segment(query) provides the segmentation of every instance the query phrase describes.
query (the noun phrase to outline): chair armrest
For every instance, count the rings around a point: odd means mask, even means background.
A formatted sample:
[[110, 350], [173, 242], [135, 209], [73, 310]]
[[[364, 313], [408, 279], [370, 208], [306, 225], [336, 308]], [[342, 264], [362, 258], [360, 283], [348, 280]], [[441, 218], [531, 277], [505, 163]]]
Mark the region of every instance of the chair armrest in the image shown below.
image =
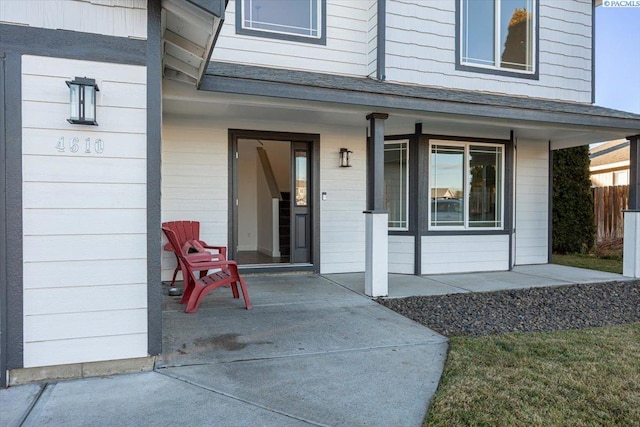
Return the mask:
[[185, 255], [185, 260], [186, 258], [188, 264], [191, 265], [195, 263], [199, 265], [203, 263], [210, 262], [217, 262], [224, 261], [224, 258], [217, 254], [212, 254], [208, 252], [200, 253], [196, 252]]
[[174, 252], [173, 247], [170, 242], [164, 245], [164, 250], [166, 251], [170, 251]]
[[199, 241], [204, 248], [207, 249], [214, 249], [216, 250], [226, 258], [227, 249], [226, 246], [219, 246], [209, 245], [202, 241]]

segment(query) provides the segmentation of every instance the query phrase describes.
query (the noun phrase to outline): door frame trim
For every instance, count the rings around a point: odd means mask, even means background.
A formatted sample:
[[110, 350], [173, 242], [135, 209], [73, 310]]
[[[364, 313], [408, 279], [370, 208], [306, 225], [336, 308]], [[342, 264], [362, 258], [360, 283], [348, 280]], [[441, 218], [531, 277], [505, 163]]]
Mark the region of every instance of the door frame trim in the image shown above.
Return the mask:
[[[238, 237], [238, 227], [237, 220], [238, 208], [235, 202], [238, 196], [238, 170], [236, 154], [239, 139], [253, 139], [298, 142], [306, 142], [311, 143], [311, 152], [312, 158], [311, 165], [312, 171], [311, 175], [310, 196], [312, 203], [312, 226], [311, 263], [313, 272], [320, 274], [320, 193], [319, 189], [320, 179], [320, 134], [234, 129], [228, 129], [228, 240], [227, 245], [229, 250], [230, 258], [235, 258], [235, 248]], [[261, 272], [275, 272], [285, 269], [289, 271], [295, 270], [297, 265], [301, 271], [309, 271], [309, 264], [288, 264], [275, 264], [271, 267], [260, 267]]]

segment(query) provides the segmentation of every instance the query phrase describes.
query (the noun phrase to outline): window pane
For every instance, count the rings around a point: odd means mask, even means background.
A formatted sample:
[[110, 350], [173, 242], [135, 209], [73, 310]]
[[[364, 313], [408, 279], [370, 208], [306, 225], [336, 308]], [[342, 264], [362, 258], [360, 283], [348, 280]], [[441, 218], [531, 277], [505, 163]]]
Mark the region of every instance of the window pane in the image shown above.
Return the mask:
[[533, 31], [533, 0], [502, 0], [500, 6], [500, 26], [501, 38], [500, 42], [501, 50], [501, 67], [528, 71], [532, 71], [533, 45], [532, 41]]
[[502, 176], [502, 147], [496, 147], [471, 145], [469, 151], [469, 175], [468, 179], [469, 187], [469, 227], [501, 227], [502, 223], [501, 212]]
[[307, 206], [308, 202], [307, 201], [308, 191], [307, 193], [308, 183], [307, 154], [307, 152], [302, 150], [298, 151], [296, 149], [295, 154], [295, 206]]
[[491, 66], [495, 66], [495, 17], [494, 0], [463, 0], [462, 33], [462, 62]]
[[243, 28], [247, 28], [252, 29], [310, 37], [319, 38], [319, 10], [320, 0], [243, 0]]
[[431, 215], [430, 220], [431, 226], [464, 226], [464, 194], [463, 190], [464, 182], [464, 147], [457, 146], [433, 145], [431, 149], [430, 162]]
[[408, 171], [407, 142], [399, 143], [386, 143], [384, 147], [384, 173], [385, 195], [385, 206], [388, 212], [389, 217], [388, 224], [389, 228], [408, 228]]

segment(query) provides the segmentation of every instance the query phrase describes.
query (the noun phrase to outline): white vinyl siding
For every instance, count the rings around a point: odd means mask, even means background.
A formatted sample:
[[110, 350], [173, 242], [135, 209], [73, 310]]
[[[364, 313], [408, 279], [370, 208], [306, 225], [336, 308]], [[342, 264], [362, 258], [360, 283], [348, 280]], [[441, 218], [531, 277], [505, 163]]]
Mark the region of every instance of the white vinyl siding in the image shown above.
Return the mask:
[[370, 25], [368, 17], [371, 0], [327, 0], [326, 46], [254, 36], [236, 34], [235, 1], [231, 0], [227, 6], [224, 23], [211, 58], [214, 61], [221, 61], [271, 67], [349, 75], [364, 76], [369, 75], [369, 47]]
[[143, 39], [147, 39], [147, 0], [33, 0], [23, 1], [11, 0], [9, 1], [0, 1], [0, 22], [41, 28], [58, 29], [122, 37], [127, 37]]
[[377, 4], [376, 0], [370, 0], [367, 12], [367, 26], [368, 30], [367, 41], [367, 62], [368, 70], [367, 75], [370, 77], [376, 77], [377, 72], [378, 56], [377, 47], [378, 39], [377, 35], [378, 27], [378, 21]]
[[509, 252], [509, 235], [461, 235], [455, 236], [447, 235], [445, 236], [422, 236], [422, 274], [438, 274], [489, 271], [499, 271], [508, 270]]
[[517, 145], [516, 162], [515, 239], [515, 265], [532, 264], [543, 264], [548, 262], [548, 193], [549, 177], [548, 166], [549, 160], [548, 143], [544, 141], [527, 141], [519, 140]]
[[[161, 205], [162, 221], [191, 220], [200, 222], [200, 238], [211, 245], [227, 245], [228, 193], [228, 182], [227, 178], [228, 168], [228, 135], [226, 129], [213, 127], [207, 120], [190, 119], [183, 117], [178, 119], [164, 116], [163, 123], [162, 166], [162, 200]], [[162, 280], [170, 280], [176, 265], [175, 257], [172, 252], [163, 251], [162, 262]]]
[[409, 274], [415, 274], [415, 236], [400, 236], [390, 235], [388, 245], [388, 273]]
[[[24, 367], [29, 367], [142, 357], [147, 355], [146, 107], [146, 67], [31, 56], [22, 56], [23, 184]], [[101, 89], [97, 99], [99, 126], [69, 125], [69, 90], [65, 82], [77, 75], [95, 78]], [[104, 152], [95, 152], [95, 142], [99, 137], [104, 143]], [[78, 138], [79, 150], [73, 153], [70, 149], [73, 138]], [[59, 152], [56, 144], [64, 137], [65, 149]], [[85, 152], [88, 137], [90, 152]]]
[[456, 30], [455, 1], [435, 0], [389, 0], [387, 4], [386, 81], [450, 88], [582, 102], [591, 102], [591, 20], [592, 8], [590, 0], [542, 2], [539, 8], [539, 80], [526, 79], [456, 70]]
[[[320, 231], [321, 259], [320, 272], [324, 274], [335, 273], [365, 271], [365, 216], [363, 212], [366, 208], [366, 172], [365, 123], [362, 128], [358, 127], [323, 126], [321, 131], [320, 192], [327, 192], [327, 201], [320, 201]], [[338, 153], [341, 147], [347, 147], [354, 152], [351, 156], [352, 168], [339, 168]]]

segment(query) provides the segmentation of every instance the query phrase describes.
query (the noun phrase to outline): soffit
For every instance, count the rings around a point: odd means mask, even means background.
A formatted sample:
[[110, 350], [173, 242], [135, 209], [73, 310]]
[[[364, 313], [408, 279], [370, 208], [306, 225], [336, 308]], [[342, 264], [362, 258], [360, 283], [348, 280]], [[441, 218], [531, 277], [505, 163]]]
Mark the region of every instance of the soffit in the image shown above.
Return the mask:
[[207, 65], [218, 34], [223, 23], [226, 0], [162, 0], [162, 13], [161, 17], [162, 37], [162, 61], [163, 77], [184, 82], [198, 86], [206, 70]]

